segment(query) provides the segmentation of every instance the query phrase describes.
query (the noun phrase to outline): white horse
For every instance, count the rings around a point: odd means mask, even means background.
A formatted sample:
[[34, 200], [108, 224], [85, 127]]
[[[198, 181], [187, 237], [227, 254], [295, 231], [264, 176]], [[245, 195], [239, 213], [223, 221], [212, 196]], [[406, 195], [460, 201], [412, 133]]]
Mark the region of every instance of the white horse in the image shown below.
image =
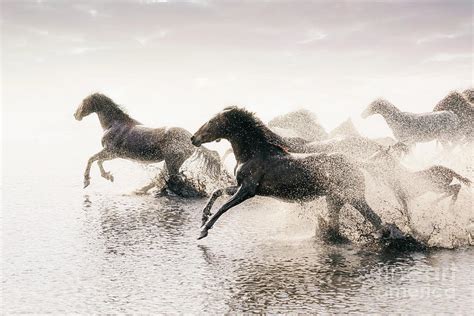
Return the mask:
[[424, 113], [418, 113], [402, 112], [391, 103], [383, 99], [379, 99], [372, 102], [361, 115], [364, 118], [376, 114], [382, 115], [393, 133], [398, 142], [402, 142], [408, 145], [412, 145], [421, 142], [428, 142], [434, 140], [440, 141], [445, 146], [457, 139], [454, 137], [457, 132], [460, 124], [460, 121], [457, 115], [450, 111], [443, 111]]

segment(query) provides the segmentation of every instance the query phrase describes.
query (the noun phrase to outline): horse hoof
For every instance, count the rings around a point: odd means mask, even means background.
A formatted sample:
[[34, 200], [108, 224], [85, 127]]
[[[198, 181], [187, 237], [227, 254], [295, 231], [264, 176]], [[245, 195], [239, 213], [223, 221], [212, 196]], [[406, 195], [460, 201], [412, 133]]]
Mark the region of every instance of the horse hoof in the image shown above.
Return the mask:
[[112, 174], [109, 172], [105, 172], [107, 173], [102, 174], [102, 177], [109, 181], [114, 182], [114, 178]]
[[84, 186], [83, 187], [84, 189], [90, 185], [90, 180], [89, 179], [85, 179], [84, 182]]
[[198, 236], [198, 240], [202, 239], [206, 237], [207, 237], [208, 233], [208, 230], [204, 229], [206, 230], [202, 230], [199, 237]]

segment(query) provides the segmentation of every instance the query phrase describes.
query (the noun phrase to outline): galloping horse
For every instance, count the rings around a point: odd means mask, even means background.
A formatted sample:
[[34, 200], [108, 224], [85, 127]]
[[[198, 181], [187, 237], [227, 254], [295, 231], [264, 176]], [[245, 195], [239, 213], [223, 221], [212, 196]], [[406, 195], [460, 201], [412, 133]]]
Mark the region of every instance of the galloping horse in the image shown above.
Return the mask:
[[[106, 172], [103, 166], [104, 161], [120, 158], [132, 160], [144, 163], [157, 163], [165, 160], [166, 171], [162, 171], [161, 178], [167, 172], [169, 177], [167, 184], [172, 191], [178, 193], [183, 182], [179, 175], [179, 170], [182, 164], [196, 152], [196, 156], [201, 156], [205, 159], [205, 170], [215, 175], [220, 173], [220, 159], [218, 154], [203, 147], [197, 151], [190, 141], [191, 133], [180, 127], [162, 128], [150, 128], [142, 126], [141, 123], [132, 118], [124, 111], [122, 107], [113, 102], [109, 97], [99, 93], [94, 93], [84, 99], [75, 112], [74, 117], [79, 121], [93, 113], [97, 113], [101, 125], [104, 131], [102, 142], [103, 149], [88, 160], [84, 175], [84, 188], [90, 185], [90, 170], [93, 162], [97, 161], [102, 177], [113, 182], [114, 178], [110, 172]], [[156, 185], [154, 181], [143, 188], [138, 193], [145, 193]]]
[[[192, 143], [196, 146], [223, 138], [228, 140], [231, 144], [238, 163], [238, 167], [236, 176], [238, 185], [215, 191], [203, 211], [203, 227], [199, 239], [206, 237], [218, 218], [231, 208], [257, 195], [269, 196], [291, 202], [297, 201], [301, 202], [314, 200], [325, 195], [330, 216], [329, 227], [331, 235], [338, 236], [339, 232], [338, 218], [341, 208], [346, 204], [352, 205], [385, 237], [407, 240], [411, 238], [403, 235], [399, 229], [393, 224], [383, 225], [381, 219], [368, 205], [365, 198], [365, 181], [362, 172], [341, 154], [320, 154], [304, 157], [296, 157], [288, 153], [284, 148], [285, 144], [281, 137], [274, 133], [260, 120], [252, 113], [244, 109], [235, 107], [228, 107], [216, 115], [201, 127], [192, 137]], [[211, 209], [214, 201], [224, 193], [234, 195], [209, 219]]]
[[361, 136], [359, 132], [358, 132], [351, 119], [349, 117], [348, 119], [344, 121], [332, 130], [329, 132], [328, 137], [330, 139], [340, 137], [356, 137]]
[[465, 140], [469, 142], [474, 140], [474, 106], [472, 103], [474, 100], [474, 91], [471, 89], [466, 89], [462, 94], [458, 92], [451, 92], [444, 98], [434, 107], [433, 111], [451, 111], [457, 115], [460, 121], [458, 132], [460, 135], [466, 138]]
[[408, 145], [412, 145], [421, 142], [428, 142], [434, 140], [439, 140], [442, 144], [446, 145], [454, 140], [454, 135], [458, 129], [460, 121], [456, 114], [450, 111], [431, 112], [418, 114], [401, 111], [388, 101], [381, 99], [372, 102], [361, 115], [364, 119], [371, 115], [378, 114], [382, 115], [391, 129], [396, 139]]
[[471, 186], [471, 181], [455, 172], [454, 170], [440, 165], [435, 165], [423, 170], [412, 172], [399, 163], [400, 162], [391, 155], [391, 150], [408, 152], [408, 148], [400, 148], [401, 143], [379, 151], [369, 159], [376, 164], [367, 163], [365, 169], [370, 173], [377, 178], [381, 177], [384, 182], [391, 188], [407, 215], [408, 215], [408, 200], [415, 198], [429, 192], [433, 192], [443, 194], [434, 203], [438, 202], [448, 197], [452, 196], [451, 207], [456, 202], [461, 186], [460, 184], [451, 184], [455, 178], [461, 183], [467, 186]]

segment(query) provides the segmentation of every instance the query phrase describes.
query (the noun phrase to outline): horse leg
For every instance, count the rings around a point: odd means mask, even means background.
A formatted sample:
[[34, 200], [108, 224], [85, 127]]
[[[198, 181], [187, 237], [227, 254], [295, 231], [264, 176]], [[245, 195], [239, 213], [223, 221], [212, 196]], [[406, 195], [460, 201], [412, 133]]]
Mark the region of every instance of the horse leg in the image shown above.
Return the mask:
[[208, 235], [208, 230], [212, 228], [215, 223], [219, 218], [221, 216], [228, 210], [233, 207], [254, 196], [255, 196], [256, 185], [243, 184], [231, 198], [223, 205], [221, 207], [211, 218], [204, 226], [198, 239], [202, 239]]
[[328, 213], [329, 221], [328, 225], [327, 230], [324, 234], [326, 238], [332, 241], [347, 241], [347, 239], [343, 237], [340, 233], [339, 226], [339, 216], [341, 208], [344, 206], [344, 202], [340, 199], [336, 197], [327, 195], [326, 197], [326, 201], [328, 209]]
[[114, 181], [114, 177], [113, 176], [110, 172], [106, 172], [103, 166], [103, 162], [111, 159], [99, 159], [97, 163], [99, 167], [100, 171], [102, 177], [112, 182]]
[[148, 184], [135, 191], [134, 190], [134, 194], [139, 195], [143, 195], [147, 194], [149, 190], [156, 186], [156, 182], [153, 180]]
[[399, 189], [394, 192], [399, 203], [403, 208], [402, 215], [405, 215], [409, 225], [411, 222], [411, 218], [408, 207], [408, 199], [406, 194], [400, 189]]
[[212, 207], [216, 200], [225, 193], [225, 194], [230, 195], [232, 195], [236, 193], [239, 187], [237, 186], [230, 186], [230, 187], [218, 189], [213, 192], [205, 207], [202, 212], [202, 225], [201, 227], [205, 225], [210, 215], [211, 217], [211, 211]]
[[368, 204], [365, 199], [362, 199], [351, 203], [350, 204], [358, 210], [363, 217], [367, 220], [378, 230], [382, 228], [382, 221], [380, 217], [374, 212]]
[[408, 204], [406, 195], [401, 191], [400, 190], [396, 190], [395, 194], [397, 199], [399, 203], [402, 207], [405, 214], [403, 215], [407, 215], [408, 213]]
[[165, 156], [165, 165], [163, 169], [167, 171], [168, 175], [168, 179], [165, 186], [163, 187], [162, 192], [165, 192], [166, 188], [178, 195], [181, 195], [179, 189], [183, 187], [184, 183], [181, 177], [179, 177], [179, 171], [182, 165], [191, 155], [188, 155], [183, 152], [173, 152], [173, 155], [169, 155]]
[[113, 159], [113, 158], [112, 154], [104, 149], [96, 154], [89, 158], [84, 174], [84, 188], [85, 188], [90, 185], [90, 170], [93, 163], [94, 162], [98, 160], [108, 160]]
[[461, 187], [461, 185], [459, 184], [454, 184], [449, 186], [452, 193], [452, 197], [450, 205], [450, 210], [452, 209], [454, 205], [457, 200]]
[[433, 204], [433, 205], [438, 203], [442, 200], [451, 196], [452, 197], [450, 205], [450, 208], [452, 208], [456, 201], [458, 197], [459, 192], [461, 188], [461, 184], [455, 184], [451, 185], [447, 185], [440, 188], [435, 191], [439, 191], [443, 192], [443, 194], [431, 203]]
[[143, 195], [147, 194], [149, 190], [155, 187], [159, 187], [165, 183], [165, 178], [167, 173], [166, 164], [165, 164], [162, 169], [157, 176], [153, 179], [152, 179], [150, 183], [135, 191], [134, 194], [141, 195]]

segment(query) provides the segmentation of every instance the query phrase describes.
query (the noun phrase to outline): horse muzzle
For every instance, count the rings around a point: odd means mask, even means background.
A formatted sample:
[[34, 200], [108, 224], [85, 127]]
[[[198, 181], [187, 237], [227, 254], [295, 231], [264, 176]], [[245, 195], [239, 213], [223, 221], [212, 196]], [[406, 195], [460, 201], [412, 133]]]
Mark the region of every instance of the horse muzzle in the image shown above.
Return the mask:
[[198, 137], [194, 135], [191, 137], [191, 141], [193, 145], [197, 147], [201, 146], [202, 142], [199, 137]]
[[74, 117], [77, 121], [81, 121], [82, 120], [82, 116], [77, 114], [78, 113], [74, 113], [73, 115]]
[[361, 117], [365, 119], [371, 115], [372, 113], [368, 110], [366, 110], [361, 113]]

